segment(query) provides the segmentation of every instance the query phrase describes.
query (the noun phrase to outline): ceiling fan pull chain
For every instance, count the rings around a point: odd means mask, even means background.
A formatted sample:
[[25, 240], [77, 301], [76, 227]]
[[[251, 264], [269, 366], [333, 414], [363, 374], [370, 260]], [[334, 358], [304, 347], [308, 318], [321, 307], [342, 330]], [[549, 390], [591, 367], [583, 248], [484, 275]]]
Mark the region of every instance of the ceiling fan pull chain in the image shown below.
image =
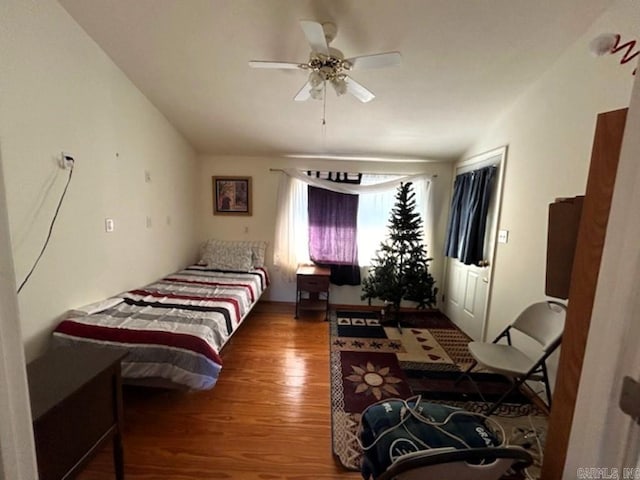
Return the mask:
[[324, 82], [323, 85], [323, 106], [322, 121], [322, 125], [326, 127], [326, 99], [327, 95], [326, 90], [326, 82]]
[[326, 138], [327, 134], [326, 129], [327, 131], [326, 124], [326, 81], [323, 88], [323, 103], [322, 124], [321, 128], [322, 142], [322, 151], [326, 151], [327, 147], [327, 143]]

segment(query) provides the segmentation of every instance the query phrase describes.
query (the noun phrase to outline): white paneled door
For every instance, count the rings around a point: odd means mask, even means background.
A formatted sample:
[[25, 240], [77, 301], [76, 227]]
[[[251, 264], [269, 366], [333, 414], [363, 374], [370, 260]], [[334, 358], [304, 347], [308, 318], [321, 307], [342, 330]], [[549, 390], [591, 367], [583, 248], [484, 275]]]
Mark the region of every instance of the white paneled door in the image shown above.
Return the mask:
[[495, 164], [498, 170], [488, 211], [484, 248], [485, 253], [484, 266], [472, 265], [465, 265], [456, 259], [446, 257], [445, 283], [443, 309], [445, 314], [468, 335], [475, 340], [484, 340], [486, 320], [488, 314], [492, 271], [497, 235], [500, 206], [502, 193], [503, 176], [507, 147], [501, 147], [473, 157], [456, 164], [454, 177], [460, 174]]
[[445, 300], [446, 304], [445, 312], [449, 318], [474, 340], [482, 339], [488, 289], [488, 279], [489, 267], [467, 266], [455, 259], [448, 259], [448, 271]]

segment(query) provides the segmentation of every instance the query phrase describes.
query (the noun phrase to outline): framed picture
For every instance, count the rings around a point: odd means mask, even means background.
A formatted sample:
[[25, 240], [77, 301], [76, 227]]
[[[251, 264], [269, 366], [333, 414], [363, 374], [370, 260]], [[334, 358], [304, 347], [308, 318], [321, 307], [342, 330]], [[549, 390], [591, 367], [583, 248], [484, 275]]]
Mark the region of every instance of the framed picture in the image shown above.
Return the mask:
[[245, 215], [249, 216], [252, 214], [251, 189], [251, 177], [221, 176], [212, 176], [213, 190], [213, 211], [214, 215]]

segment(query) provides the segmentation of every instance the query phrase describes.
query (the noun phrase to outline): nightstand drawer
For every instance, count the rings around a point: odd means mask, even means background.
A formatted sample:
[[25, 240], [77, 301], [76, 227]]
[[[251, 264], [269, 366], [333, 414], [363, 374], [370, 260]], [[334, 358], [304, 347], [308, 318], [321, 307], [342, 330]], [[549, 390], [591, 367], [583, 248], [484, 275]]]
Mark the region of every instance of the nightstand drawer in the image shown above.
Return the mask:
[[331, 272], [329, 268], [315, 265], [300, 265], [297, 270], [297, 284], [296, 301], [295, 318], [298, 318], [299, 310], [325, 310], [325, 320], [328, 320], [330, 287], [330, 278]]
[[330, 280], [328, 276], [322, 276], [298, 275], [297, 280], [297, 284], [298, 290], [302, 290], [310, 292], [325, 292], [329, 290]]

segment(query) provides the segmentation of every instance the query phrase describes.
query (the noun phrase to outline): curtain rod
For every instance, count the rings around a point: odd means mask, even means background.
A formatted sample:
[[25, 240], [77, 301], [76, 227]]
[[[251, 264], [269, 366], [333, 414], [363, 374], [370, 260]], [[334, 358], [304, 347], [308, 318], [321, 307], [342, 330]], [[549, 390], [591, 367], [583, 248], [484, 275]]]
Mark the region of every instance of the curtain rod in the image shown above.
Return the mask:
[[[425, 172], [405, 173], [393, 172], [389, 173], [381, 172], [361, 172], [364, 173], [370, 174], [387, 175], [401, 175], [405, 176], [414, 175], [421, 175]], [[269, 168], [270, 173], [271, 172], [285, 172], [285, 169], [279, 168]], [[431, 177], [429, 178], [437, 178], [438, 176], [437, 174], [433, 174], [429, 176]], [[305, 171], [310, 170], [308, 169], [301, 169]], [[354, 173], [356, 172], [351, 172]]]

